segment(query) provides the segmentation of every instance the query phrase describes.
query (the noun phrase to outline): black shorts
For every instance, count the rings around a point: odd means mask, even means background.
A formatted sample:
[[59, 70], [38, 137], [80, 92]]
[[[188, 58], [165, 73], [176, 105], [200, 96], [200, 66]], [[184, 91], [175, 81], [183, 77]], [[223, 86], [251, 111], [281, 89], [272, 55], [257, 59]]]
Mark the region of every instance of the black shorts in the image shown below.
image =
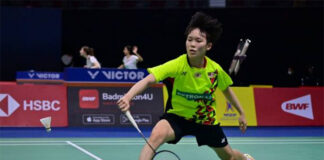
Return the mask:
[[175, 133], [175, 140], [167, 142], [168, 143], [175, 144], [184, 136], [188, 135], [192, 135], [196, 137], [196, 140], [198, 144], [198, 146], [207, 145], [211, 147], [223, 147], [227, 145], [228, 144], [227, 139], [222, 129], [219, 124], [217, 125], [205, 125], [197, 124], [197, 123], [186, 120], [183, 118], [174, 114], [170, 114], [166, 113], [160, 118], [167, 120], [170, 124]]

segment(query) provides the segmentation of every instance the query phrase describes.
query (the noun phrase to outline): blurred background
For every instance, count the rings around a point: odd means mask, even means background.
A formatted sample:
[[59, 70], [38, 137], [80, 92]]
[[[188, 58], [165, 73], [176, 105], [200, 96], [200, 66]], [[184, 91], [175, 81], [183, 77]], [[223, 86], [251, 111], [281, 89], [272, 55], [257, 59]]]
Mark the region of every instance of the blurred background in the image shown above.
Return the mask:
[[[207, 55], [228, 71], [240, 39], [250, 39], [251, 43], [246, 53], [247, 57], [241, 65], [237, 75], [230, 75], [234, 81], [233, 89], [245, 111], [249, 128], [244, 135], [237, 128], [240, 115], [231, 104], [227, 102], [220, 90], [216, 90], [217, 118], [234, 147], [261, 160], [285, 159], [294, 160], [324, 160], [324, 108], [323, 65], [324, 59], [323, 44], [323, 0], [0, 0], [0, 160], [21, 159], [46, 160], [69, 159], [133, 159], [138, 156], [144, 142], [125, 116], [119, 109], [116, 103], [134, 84], [148, 74], [146, 69], [161, 64], [186, 53], [184, 32], [193, 14], [198, 11], [202, 11], [220, 20], [224, 30], [220, 39]], [[167, 103], [168, 93], [164, 84], [160, 83], [150, 87], [131, 101], [132, 114], [142, 130], [145, 136], [149, 136], [153, 127], [163, 113]], [[177, 145], [163, 145], [164, 149], [170, 149], [186, 160], [202, 160], [215, 159], [215, 153], [203, 147], [197, 147], [193, 137], [187, 137]], [[139, 69], [116, 69], [121, 65], [124, 55], [123, 50], [126, 45], [137, 46], [139, 54], [143, 57], [144, 61], [138, 64]], [[100, 69], [85, 68], [86, 59], [80, 55], [81, 46], [88, 46], [94, 49], [94, 55], [102, 65]], [[51, 132], [46, 132], [40, 119], [45, 117], [50, 120]]]
[[[84, 67], [85, 61], [79, 54], [80, 46], [87, 45], [94, 48], [96, 56], [104, 68], [117, 68], [122, 62], [124, 45], [138, 45], [140, 54], [144, 57], [144, 62], [138, 64], [140, 68], [152, 67], [165, 62], [186, 52], [184, 31], [192, 15], [197, 11], [202, 11], [217, 18], [223, 23], [224, 31], [222, 37], [208, 55], [217, 62], [227, 71], [240, 38], [249, 38], [252, 42], [247, 53], [248, 57], [242, 65], [239, 73], [235, 78], [235, 85], [242, 86], [253, 84], [280, 86], [323, 85], [323, 0], [266, 0], [262, 1], [254, 0], [1, 0], [1, 22], [0, 81], [11, 81], [15, 80], [16, 71], [36, 70], [41, 71], [63, 71], [64, 66], [61, 60], [61, 55], [68, 54], [73, 55], [73, 67]], [[305, 84], [302, 80], [308, 73], [311, 67], [314, 81]], [[295, 76], [292, 81], [288, 73], [289, 68], [294, 71]]]

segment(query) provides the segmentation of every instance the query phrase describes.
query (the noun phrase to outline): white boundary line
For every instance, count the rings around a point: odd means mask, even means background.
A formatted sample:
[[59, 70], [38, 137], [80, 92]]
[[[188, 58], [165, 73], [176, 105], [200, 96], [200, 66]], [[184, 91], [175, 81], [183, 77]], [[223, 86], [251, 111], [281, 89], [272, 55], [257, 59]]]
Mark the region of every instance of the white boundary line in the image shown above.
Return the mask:
[[76, 148], [86, 154], [97, 160], [102, 160], [102, 159], [91, 153], [86, 150], [75, 144], [70, 141], [66, 141], [66, 143]]
[[[309, 144], [313, 145], [320, 144], [324, 144], [324, 142], [265, 142], [261, 143], [251, 142], [243, 143], [237, 142], [233, 142], [235, 143], [229, 143], [232, 145], [287, 145], [296, 144], [294, 145], [303, 144]], [[69, 144], [60, 143], [62, 144], [56, 143], [14, 143], [0, 143], [0, 146], [56, 146], [71, 145], [77, 148], [76, 146], [78, 145], [75, 144], [73, 145], [67, 142], [65, 142]], [[140, 145], [141, 146], [145, 144], [141, 142], [135, 143], [102, 143], [92, 142], [82, 143], [82, 142], [78, 144], [81, 145], [86, 145], [91, 146], [95, 145], [102, 146], [125, 146], [123, 145], [130, 146], [136, 146]], [[198, 143], [194, 142], [190, 142], [182, 143], [184, 142], [180, 142], [176, 144], [179, 145], [195, 145]], [[79, 147], [78, 149], [82, 147]]]
[[[250, 139], [252, 140], [246, 139], [247, 140], [239, 139], [230, 139], [229, 137], [228, 141], [231, 142], [262, 142], [279, 142], [277, 143], [284, 142], [324, 142], [324, 139], [318, 138], [320, 139], [287, 139], [289, 140], [281, 139], [277, 139], [279, 140], [273, 139], [258, 139], [260, 140], [254, 139]], [[98, 141], [96, 140], [92, 141], [76, 140], [73, 142], [78, 143], [129, 143], [127, 144], [134, 143], [142, 143], [143, 140], [141, 139], [137, 140], [114, 140]], [[64, 143], [67, 141], [18, 141], [20, 140], [14, 141], [1, 141], [0, 139], [0, 144], [5, 143]], [[185, 140], [182, 140], [178, 143], [196, 143], [196, 141], [194, 140], [189, 140], [183, 139]]]

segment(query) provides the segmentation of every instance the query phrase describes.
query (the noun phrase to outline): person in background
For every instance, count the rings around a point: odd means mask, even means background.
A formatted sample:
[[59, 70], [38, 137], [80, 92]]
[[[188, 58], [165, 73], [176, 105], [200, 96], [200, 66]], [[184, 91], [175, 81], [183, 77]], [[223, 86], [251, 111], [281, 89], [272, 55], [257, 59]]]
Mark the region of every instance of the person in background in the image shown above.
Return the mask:
[[139, 53], [136, 51], [138, 51], [138, 47], [137, 46], [133, 46], [133, 47], [129, 45], [128, 45], [124, 47], [123, 52], [125, 56], [124, 56], [123, 60], [123, 64], [122, 64], [117, 68], [120, 69], [136, 69], [138, 68], [137, 65], [138, 62], [142, 62], [143, 60], [143, 59]]
[[85, 64], [84, 68], [88, 68], [97, 69], [101, 68], [101, 66], [99, 62], [95, 56], [94, 55], [94, 49], [87, 46], [82, 46], [84, 47], [81, 47], [80, 51], [80, 55], [85, 58], [86, 58], [86, 66]]

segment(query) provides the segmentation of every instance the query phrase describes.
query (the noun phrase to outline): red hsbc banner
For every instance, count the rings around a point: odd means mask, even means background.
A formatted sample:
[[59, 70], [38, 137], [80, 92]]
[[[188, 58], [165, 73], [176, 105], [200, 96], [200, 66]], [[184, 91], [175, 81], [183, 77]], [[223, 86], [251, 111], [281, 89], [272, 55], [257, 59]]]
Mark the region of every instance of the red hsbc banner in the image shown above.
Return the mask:
[[324, 88], [322, 87], [312, 88], [255, 88], [254, 91], [255, 102], [257, 118], [257, 122], [258, 126], [324, 126], [324, 108], [323, 97]]
[[67, 114], [66, 87], [62, 85], [35, 85], [31, 84], [23, 85], [17, 85], [14, 83], [0, 83], [0, 127], [16, 127], [20, 126], [37, 127], [41, 127], [40, 119], [46, 117], [51, 116], [52, 121], [50, 126], [58, 127], [62, 127], [67, 126]]

